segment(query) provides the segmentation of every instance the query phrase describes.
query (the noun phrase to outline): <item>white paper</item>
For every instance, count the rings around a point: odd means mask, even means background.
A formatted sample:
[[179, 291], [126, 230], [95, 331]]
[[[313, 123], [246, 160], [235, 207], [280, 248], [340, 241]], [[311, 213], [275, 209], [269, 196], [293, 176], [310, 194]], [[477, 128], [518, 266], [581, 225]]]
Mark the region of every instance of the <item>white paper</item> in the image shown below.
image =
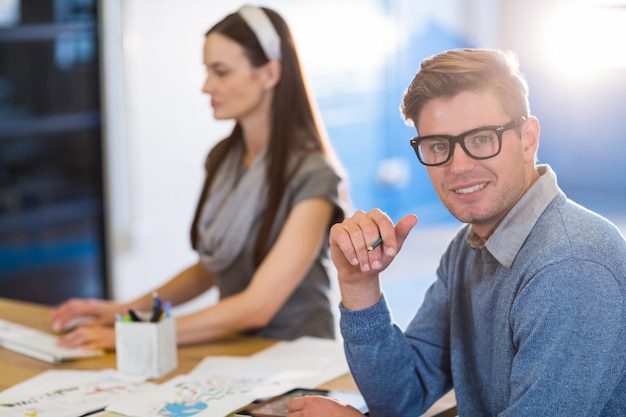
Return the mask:
[[212, 417], [226, 416], [257, 399], [277, 395], [297, 387], [315, 387], [348, 372], [348, 366], [344, 356], [342, 343], [330, 340], [307, 337], [291, 342], [280, 342], [256, 354], [247, 357], [225, 356], [205, 357], [190, 373], [176, 377], [161, 385], [157, 389], [122, 397], [107, 407], [107, 411], [134, 417], [152, 417], [158, 415], [179, 416]]
[[273, 377], [285, 380], [289, 380], [299, 386], [312, 388], [339, 377], [349, 372], [349, 367], [346, 360], [342, 341], [309, 337], [302, 337], [296, 340], [280, 342], [251, 356], [250, 359], [259, 363], [272, 364], [276, 370], [281, 370]]
[[245, 406], [257, 398], [279, 394], [291, 388], [279, 383], [270, 382], [257, 378], [253, 378], [226, 376], [202, 376], [180, 375], [162, 384], [155, 390], [145, 391], [121, 398], [107, 407], [107, 411], [134, 417], [177, 416], [214, 417], [225, 416], [240, 408]]
[[123, 375], [112, 369], [98, 371], [76, 370], [49, 370], [5, 390], [0, 393], [0, 417], [77, 417], [93, 411], [105, 408], [115, 398], [121, 397], [139, 389], [149, 387], [157, 387], [141, 378], [133, 378]]
[[346, 359], [342, 343], [334, 340], [309, 337], [303, 337], [293, 341], [281, 341], [259, 352], [248, 357], [233, 357], [228, 356], [205, 357], [189, 374], [194, 375], [209, 375], [213, 373], [244, 376], [253, 376], [278, 381], [299, 387], [316, 387], [324, 383], [348, 373], [349, 369]]
[[211, 417], [225, 416], [257, 399], [277, 395], [296, 387], [312, 388], [347, 373], [348, 369], [341, 344], [335, 341], [305, 337], [292, 342], [280, 342], [256, 354], [246, 357], [224, 356], [207, 357], [188, 374], [178, 376], [160, 385], [145, 382], [145, 378], [129, 376], [114, 370], [93, 371], [77, 370], [50, 370], [0, 393], [0, 417], [75, 417], [104, 408], [108, 411], [134, 417], [153, 417], [157, 415]]

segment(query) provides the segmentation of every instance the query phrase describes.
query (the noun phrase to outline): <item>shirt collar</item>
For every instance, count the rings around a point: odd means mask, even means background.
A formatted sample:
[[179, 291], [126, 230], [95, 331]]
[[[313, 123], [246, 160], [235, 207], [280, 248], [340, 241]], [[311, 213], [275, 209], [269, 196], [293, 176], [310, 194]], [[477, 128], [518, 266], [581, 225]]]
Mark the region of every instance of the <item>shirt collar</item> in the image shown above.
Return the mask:
[[552, 201], [559, 191], [555, 174], [548, 165], [539, 165], [537, 169], [540, 177], [526, 192], [507, 214], [491, 236], [485, 242], [470, 228], [467, 241], [472, 248], [478, 248], [485, 247], [497, 261], [507, 268], [511, 267], [516, 257], [535, 224], [547, 206]]

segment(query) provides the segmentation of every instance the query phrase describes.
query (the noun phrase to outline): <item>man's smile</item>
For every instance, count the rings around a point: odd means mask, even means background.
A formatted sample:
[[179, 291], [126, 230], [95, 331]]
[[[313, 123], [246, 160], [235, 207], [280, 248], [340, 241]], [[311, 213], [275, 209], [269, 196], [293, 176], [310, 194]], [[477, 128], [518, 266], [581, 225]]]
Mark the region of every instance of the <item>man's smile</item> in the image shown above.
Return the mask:
[[488, 183], [480, 183], [482, 184], [478, 184], [471, 186], [454, 190], [457, 194], [467, 194], [478, 191], [484, 188], [487, 184]]

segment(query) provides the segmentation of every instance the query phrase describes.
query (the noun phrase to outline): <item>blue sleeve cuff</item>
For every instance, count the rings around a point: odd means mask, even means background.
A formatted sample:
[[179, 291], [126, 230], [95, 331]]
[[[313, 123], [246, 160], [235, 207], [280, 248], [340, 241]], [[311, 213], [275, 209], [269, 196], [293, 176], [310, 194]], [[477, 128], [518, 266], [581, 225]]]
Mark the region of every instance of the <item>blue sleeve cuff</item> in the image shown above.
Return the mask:
[[340, 329], [345, 342], [357, 345], [362, 344], [370, 344], [386, 338], [393, 327], [393, 323], [391, 319], [391, 314], [383, 294], [379, 302], [370, 307], [360, 310], [351, 310], [345, 309], [340, 303], [339, 310], [341, 314], [340, 321]]

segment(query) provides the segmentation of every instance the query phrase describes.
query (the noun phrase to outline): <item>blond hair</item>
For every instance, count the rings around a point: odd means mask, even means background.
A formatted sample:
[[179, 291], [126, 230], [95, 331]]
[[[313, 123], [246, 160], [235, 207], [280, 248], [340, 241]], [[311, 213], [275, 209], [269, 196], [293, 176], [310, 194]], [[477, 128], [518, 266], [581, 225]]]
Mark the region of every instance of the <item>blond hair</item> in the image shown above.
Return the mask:
[[401, 111], [406, 121], [411, 122], [416, 126], [422, 109], [427, 101], [437, 98], [453, 97], [464, 91], [488, 91], [494, 93], [501, 104], [505, 113], [512, 118], [523, 116], [528, 117], [530, 113], [528, 85], [519, 68], [519, 63], [516, 55], [510, 51], [495, 49], [460, 49], [448, 51], [428, 58], [422, 61], [420, 69], [415, 76], [404, 95], [401, 107]]

